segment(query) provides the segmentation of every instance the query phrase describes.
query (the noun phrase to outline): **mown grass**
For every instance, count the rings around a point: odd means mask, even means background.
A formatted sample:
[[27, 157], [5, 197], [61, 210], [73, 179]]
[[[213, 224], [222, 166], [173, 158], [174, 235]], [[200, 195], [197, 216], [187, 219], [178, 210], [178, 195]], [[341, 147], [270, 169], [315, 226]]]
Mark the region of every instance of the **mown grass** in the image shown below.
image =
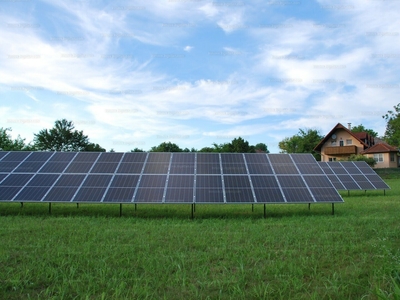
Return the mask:
[[382, 191], [342, 193], [346, 203], [335, 205], [335, 216], [331, 215], [330, 204], [312, 205], [309, 212], [307, 205], [267, 205], [267, 218], [263, 219], [263, 207], [259, 204], [252, 213], [250, 205], [197, 205], [194, 221], [190, 219], [190, 205], [139, 205], [136, 212], [133, 206], [125, 205], [120, 219], [118, 205], [81, 205], [78, 210], [74, 205], [55, 204], [49, 216], [46, 204], [27, 204], [21, 209], [18, 204], [0, 204], [0, 299], [376, 299], [380, 298], [395, 299], [397, 284], [400, 279], [400, 233], [399, 210], [400, 183], [395, 179], [387, 179], [392, 189], [384, 196]]

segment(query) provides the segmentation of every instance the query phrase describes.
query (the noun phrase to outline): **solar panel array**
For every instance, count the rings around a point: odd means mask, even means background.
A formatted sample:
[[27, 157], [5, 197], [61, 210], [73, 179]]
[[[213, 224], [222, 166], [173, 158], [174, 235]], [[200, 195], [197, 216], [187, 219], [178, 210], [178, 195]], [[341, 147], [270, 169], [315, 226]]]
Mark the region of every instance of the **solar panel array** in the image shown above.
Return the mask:
[[270, 154], [214, 153], [110, 153], [77, 152], [0, 152], [0, 201], [41, 202], [140, 203], [282, 203], [344, 202], [343, 200], [313, 157], [307, 154]]
[[362, 190], [391, 189], [381, 178], [366, 162], [362, 161], [346, 161], [344, 162], [318, 162], [324, 172], [328, 177], [337, 190]]

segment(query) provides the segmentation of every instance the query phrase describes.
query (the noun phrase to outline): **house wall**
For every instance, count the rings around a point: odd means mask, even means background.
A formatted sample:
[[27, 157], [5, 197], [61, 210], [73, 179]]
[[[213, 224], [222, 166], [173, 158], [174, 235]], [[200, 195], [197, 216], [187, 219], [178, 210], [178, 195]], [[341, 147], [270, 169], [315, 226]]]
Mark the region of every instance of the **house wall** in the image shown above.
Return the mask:
[[326, 143], [325, 142], [321, 148], [321, 161], [329, 161], [329, 158], [336, 158], [337, 160], [346, 158], [350, 156], [351, 155], [339, 155], [341, 156], [326, 155], [325, 152], [324, 148], [327, 147], [340, 147], [340, 142], [342, 139], [344, 147], [349, 145], [347, 143], [346, 145], [346, 140], [350, 139], [352, 140], [352, 144], [350, 145], [355, 145], [357, 148], [357, 154], [364, 150], [364, 146], [354, 137], [351, 135], [346, 131], [342, 129], [338, 129], [333, 133], [336, 134], [336, 145], [332, 144], [332, 139], [330, 138]]
[[[394, 161], [390, 161], [390, 153], [382, 153], [383, 157], [383, 162], [377, 162], [374, 167], [375, 168], [397, 168], [399, 164], [398, 163], [398, 158], [396, 152], [395, 155], [395, 159]], [[365, 156], [369, 157], [374, 158], [374, 154], [365, 154]]]

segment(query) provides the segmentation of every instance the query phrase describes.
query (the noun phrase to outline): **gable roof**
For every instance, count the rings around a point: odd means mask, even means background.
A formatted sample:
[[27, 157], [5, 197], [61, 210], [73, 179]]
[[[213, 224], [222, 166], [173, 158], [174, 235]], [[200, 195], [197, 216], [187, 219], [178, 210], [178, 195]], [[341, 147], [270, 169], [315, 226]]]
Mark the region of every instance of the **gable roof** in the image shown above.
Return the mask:
[[379, 143], [361, 152], [361, 154], [366, 154], [379, 153], [398, 152], [398, 148], [388, 145], [390, 144], [383, 143]]
[[341, 129], [345, 130], [348, 133], [352, 136], [366, 148], [370, 147], [364, 142], [360, 139], [365, 139], [367, 135], [367, 133], [354, 133], [346, 127], [344, 126], [340, 123], [338, 123], [325, 137], [325, 138], [321, 140], [319, 144], [313, 149], [316, 151], [321, 152], [322, 147], [329, 139], [336, 130]]

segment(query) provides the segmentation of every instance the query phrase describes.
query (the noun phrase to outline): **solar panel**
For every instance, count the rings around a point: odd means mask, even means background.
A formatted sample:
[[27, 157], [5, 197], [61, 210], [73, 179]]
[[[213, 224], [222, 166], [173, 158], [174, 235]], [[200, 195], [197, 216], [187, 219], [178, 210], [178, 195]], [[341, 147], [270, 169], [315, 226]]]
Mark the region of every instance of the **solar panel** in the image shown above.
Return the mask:
[[363, 190], [386, 189], [391, 189], [375, 172], [366, 162], [362, 161], [345, 161], [343, 162], [318, 162], [321, 168], [331, 181], [335, 188], [339, 190]]
[[[343, 202], [334, 185], [321, 169], [332, 170], [330, 166], [319, 165], [311, 155], [297, 154], [201, 153], [117, 153], [69, 152], [0, 152], [0, 200], [5, 201], [121, 203], [284, 203]], [[359, 173], [357, 179], [361, 187], [374, 186], [378, 178], [370, 178]], [[353, 165], [349, 170], [357, 171], [366, 166]]]

